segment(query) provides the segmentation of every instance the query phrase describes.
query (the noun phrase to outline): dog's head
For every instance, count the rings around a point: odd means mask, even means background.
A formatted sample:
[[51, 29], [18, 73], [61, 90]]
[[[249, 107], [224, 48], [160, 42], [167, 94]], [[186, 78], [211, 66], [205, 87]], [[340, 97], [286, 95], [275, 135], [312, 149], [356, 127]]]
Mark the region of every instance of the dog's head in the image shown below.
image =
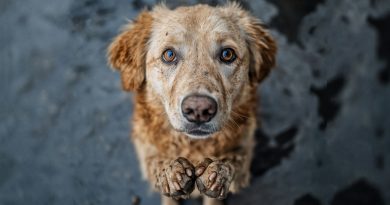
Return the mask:
[[221, 129], [229, 118], [233, 107], [241, 103], [240, 98], [247, 87], [252, 87], [265, 78], [275, 63], [276, 46], [274, 41], [258, 20], [235, 4], [229, 4], [222, 7], [213, 7], [202, 5], [187, 7], [180, 7], [174, 10], [170, 10], [164, 6], [159, 6], [150, 12], [145, 11], [118, 36], [109, 47], [108, 55], [110, 64], [121, 72], [122, 84], [124, 89], [128, 91], [139, 91], [152, 93], [156, 100], [163, 105], [168, 118], [173, 128], [193, 138], [205, 138]]

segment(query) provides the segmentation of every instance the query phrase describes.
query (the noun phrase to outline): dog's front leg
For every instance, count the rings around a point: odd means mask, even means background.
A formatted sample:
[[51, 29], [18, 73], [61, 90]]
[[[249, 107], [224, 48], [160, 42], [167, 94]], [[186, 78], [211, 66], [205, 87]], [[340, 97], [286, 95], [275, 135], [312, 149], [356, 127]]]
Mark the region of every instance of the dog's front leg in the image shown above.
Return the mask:
[[226, 198], [229, 192], [237, 192], [239, 188], [244, 187], [249, 183], [250, 173], [250, 164], [252, 153], [251, 155], [252, 150], [244, 149], [239, 149], [233, 152], [228, 153], [222, 156], [213, 158], [207, 158], [202, 162], [195, 168], [195, 172], [197, 177], [196, 182], [198, 188], [201, 193], [207, 196], [212, 198], [216, 198], [221, 200]]
[[188, 198], [194, 189], [195, 183], [195, 170], [193, 165], [186, 159], [182, 157], [178, 157], [177, 159], [169, 159], [156, 156], [152, 156], [147, 158], [148, 170], [150, 177], [151, 182], [154, 183], [155, 187], [164, 195], [175, 199], [184, 198]]

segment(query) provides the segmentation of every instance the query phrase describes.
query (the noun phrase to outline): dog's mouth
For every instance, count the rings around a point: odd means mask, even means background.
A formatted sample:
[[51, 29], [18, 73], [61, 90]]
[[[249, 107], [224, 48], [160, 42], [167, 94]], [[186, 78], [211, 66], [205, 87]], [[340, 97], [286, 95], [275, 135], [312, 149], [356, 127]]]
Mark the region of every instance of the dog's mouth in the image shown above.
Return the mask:
[[186, 133], [190, 135], [198, 136], [203, 137], [201, 136], [206, 136], [211, 134], [213, 133], [209, 131], [199, 130], [201, 129], [197, 129], [195, 130], [187, 131]]
[[185, 134], [191, 138], [198, 139], [204, 139], [209, 137], [218, 130], [212, 128], [214, 127], [210, 125], [204, 125], [206, 124], [200, 125], [189, 124], [187, 125], [186, 125], [184, 130], [183, 131]]

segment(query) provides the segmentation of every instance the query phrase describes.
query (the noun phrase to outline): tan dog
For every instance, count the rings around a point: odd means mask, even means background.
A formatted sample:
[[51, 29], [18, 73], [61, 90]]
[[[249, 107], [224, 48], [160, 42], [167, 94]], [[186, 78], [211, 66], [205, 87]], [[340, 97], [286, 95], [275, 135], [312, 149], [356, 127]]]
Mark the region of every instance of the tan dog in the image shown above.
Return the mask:
[[[254, 133], [256, 125], [256, 85], [264, 79], [274, 65], [276, 48], [275, 42], [257, 19], [234, 3], [219, 7], [212, 7], [205, 5], [178, 8], [171, 10], [162, 5], [156, 7], [151, 11], [145, 11], [119, 35], [115, 39], [109, 47], [108, 55], [111, 66], [120, 71], [123, 89], [135, 92], [134, 100], [135, 106], [132, 135], [143, 174], [156, 189], [164, 195], [163, 204], [177, 204], [176, 199], [203, 194], [205, 204], [222, 204], [217, 199], [224, 199], [229, 192], [235, 192], [248, 185], [250, 176], [250, 165], [254, 143]], [[199, 192], [194, 190], [195, 183]]]

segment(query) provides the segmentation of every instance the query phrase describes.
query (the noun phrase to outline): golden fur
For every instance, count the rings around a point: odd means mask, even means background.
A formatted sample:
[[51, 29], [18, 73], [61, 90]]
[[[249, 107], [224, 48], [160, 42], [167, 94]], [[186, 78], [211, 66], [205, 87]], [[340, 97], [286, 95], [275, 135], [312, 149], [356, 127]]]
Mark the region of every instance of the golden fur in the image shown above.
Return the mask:
[[[156, 7], [151, 11], [145, 11], [112, 41], [108, 51], [108, 56], [111, 66], [120, 71], [124, 90], [134, 92], [133, 140], [144, 176], [160, 193], [173, 198], [185, 198], [192, 194], [196, 196], [197, 191], [193, 192], [195, 183], [202, 194], [212, 198], [223, 199], [229, 191], [233, 193], [248, 185], [250, 177], [249, 169], [254, 145], [254, 132], [256, 124], [256, 85], [265, 78], [275, 63], [276, 46], [274, 41], [258, 20], [235, 4], [230, 4], [220, 7], [212, 7], [205, 5], [178, 8], [171, 10], [162, 5]], [[180, 103], [183, 97], [192, 93], [205, 93], [215, 98], [218, 103], [218, 113], [211, 122], [213, 134], [197, 139], [187, 133], [180, 112]], [[224, 45], [236, 49], [237, 60], [229, 65], [219, 62], [214, 53]], [[175, 65], [164, 64], [160, 58], [164, 49], [175, 47], [180, 55]], [[163, 204], [177, 204], [174, 199], [163, 197]], [[205, 198], [205, 204], [220, 204], [217, 200]]]

